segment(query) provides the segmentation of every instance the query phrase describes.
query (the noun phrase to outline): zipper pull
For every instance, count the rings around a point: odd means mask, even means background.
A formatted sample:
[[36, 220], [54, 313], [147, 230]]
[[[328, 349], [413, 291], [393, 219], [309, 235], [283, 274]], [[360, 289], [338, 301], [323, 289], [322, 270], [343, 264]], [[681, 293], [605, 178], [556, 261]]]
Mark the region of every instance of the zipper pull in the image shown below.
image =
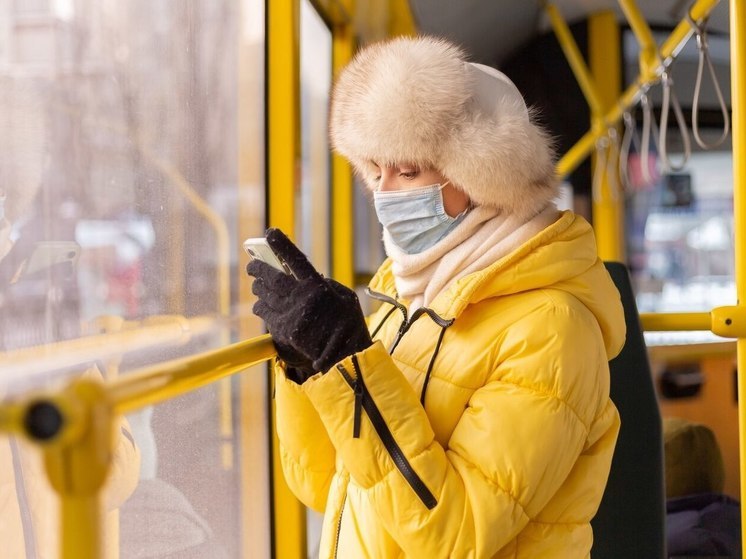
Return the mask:
[[355, 399], [354, 403], [353, 426], [353, 438], [360, 438], [361, 419], [363, 398], [363, 383], [359, 375], [355, 380], [354, 393]]

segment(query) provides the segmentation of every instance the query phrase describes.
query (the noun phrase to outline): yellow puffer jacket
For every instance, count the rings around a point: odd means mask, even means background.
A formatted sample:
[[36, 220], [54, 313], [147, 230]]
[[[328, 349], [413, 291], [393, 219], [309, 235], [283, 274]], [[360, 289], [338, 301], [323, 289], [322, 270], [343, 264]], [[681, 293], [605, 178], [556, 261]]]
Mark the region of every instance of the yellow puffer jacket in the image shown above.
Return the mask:
[[276, 370], [277, 426], [285, 475], [292, 490], [308, 507], [325, 512], [321, 558], [588, 558], [593, 540], [590, 522], [602, 498], [619, 426], [618, 412], [609, 398], [608, 361], [620, 351], [626, 334], [620, 297], [597, 254], [592, 229], [584, 219], [566, 211], [558, 221], [488, 268], [465, 277], [435, 299], [429, 309], [420, 309], [407, 317], [407, 301], [397, 301], [390, 262], [385, 262], [370, 285], [373, 296], [386, 302], [368, 319], [376, 343], [300, 386], [286, 379], [280, 366]]

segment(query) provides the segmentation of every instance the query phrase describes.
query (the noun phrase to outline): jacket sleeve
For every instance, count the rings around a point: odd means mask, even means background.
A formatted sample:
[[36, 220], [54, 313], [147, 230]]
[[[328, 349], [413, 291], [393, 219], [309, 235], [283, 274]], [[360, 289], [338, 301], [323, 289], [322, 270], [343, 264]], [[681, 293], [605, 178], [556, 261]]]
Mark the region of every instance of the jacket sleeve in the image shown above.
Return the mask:
[[319, 512], [324, 511], [331, 481], [335, 470], [335, 451], [317, 412], [302, 389], [300, 385], [286, 378], [281, 363], [275, 365], [276, 430], [278, 435], [281, 461], [285, 478], [292, 492], [308, 507]]
[[[497, 370], [485, 372], [485, 384], [474, 392], [445, 448], [435, 440], [429, 420], [413, 389], [380, 343], [343, 361], [325, 375], [314, 377], [304, 385], [354, 482], [365, 490], [382, 523], [408, 556], [451, 556], [467, 549], [476, 557], [490, 557], [514, 538], [562, 486], [584, 446], [592, 416], [601, 405], [585, 404], [585, 415], [580, 415], [573, 403], [587, 397], [598, 400], [599, 357], [603, 351], [602, 342], [597, 353], [580, 343], [568, 344], [568, 331], [574, 340], [599, 338], [598, 328], [567, 316], [542, 317], [541, 328], [516, 325], [500, 343]], [[353, 437], [356, 411], [362, 408], [358, 438]], [[360, 401], [356, 406], [355, 387]]]

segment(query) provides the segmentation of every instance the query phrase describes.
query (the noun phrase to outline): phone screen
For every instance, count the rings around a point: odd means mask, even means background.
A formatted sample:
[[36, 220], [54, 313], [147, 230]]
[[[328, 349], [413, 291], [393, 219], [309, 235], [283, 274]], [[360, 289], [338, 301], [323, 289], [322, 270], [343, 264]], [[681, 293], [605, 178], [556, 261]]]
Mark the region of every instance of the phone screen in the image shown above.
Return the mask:
[[263, 261], [286, 274], [293, 275], [288, 267], [272, 250], [265, 238], [250, 238], [245, 240], [243, 246], [250, 258], [254, 259], [258, 259]]

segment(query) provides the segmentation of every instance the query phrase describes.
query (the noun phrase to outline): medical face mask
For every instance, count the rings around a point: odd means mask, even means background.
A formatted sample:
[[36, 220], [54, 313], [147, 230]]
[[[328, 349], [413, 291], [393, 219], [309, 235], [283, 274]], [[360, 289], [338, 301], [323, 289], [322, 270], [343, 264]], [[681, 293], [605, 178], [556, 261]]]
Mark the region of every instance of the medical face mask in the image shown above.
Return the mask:
[[468, 209], [457, 216], [451, 217], [445, 212], [441, 190], [447, 183], [437, 184], [416, 189], [393, 191], [374, 191], [374, 205], [379, 221], [388, 232], [394, 244], [407, 254], [414, 254], [422, 252], [433, 246], [442, 239], [464, 219]]

